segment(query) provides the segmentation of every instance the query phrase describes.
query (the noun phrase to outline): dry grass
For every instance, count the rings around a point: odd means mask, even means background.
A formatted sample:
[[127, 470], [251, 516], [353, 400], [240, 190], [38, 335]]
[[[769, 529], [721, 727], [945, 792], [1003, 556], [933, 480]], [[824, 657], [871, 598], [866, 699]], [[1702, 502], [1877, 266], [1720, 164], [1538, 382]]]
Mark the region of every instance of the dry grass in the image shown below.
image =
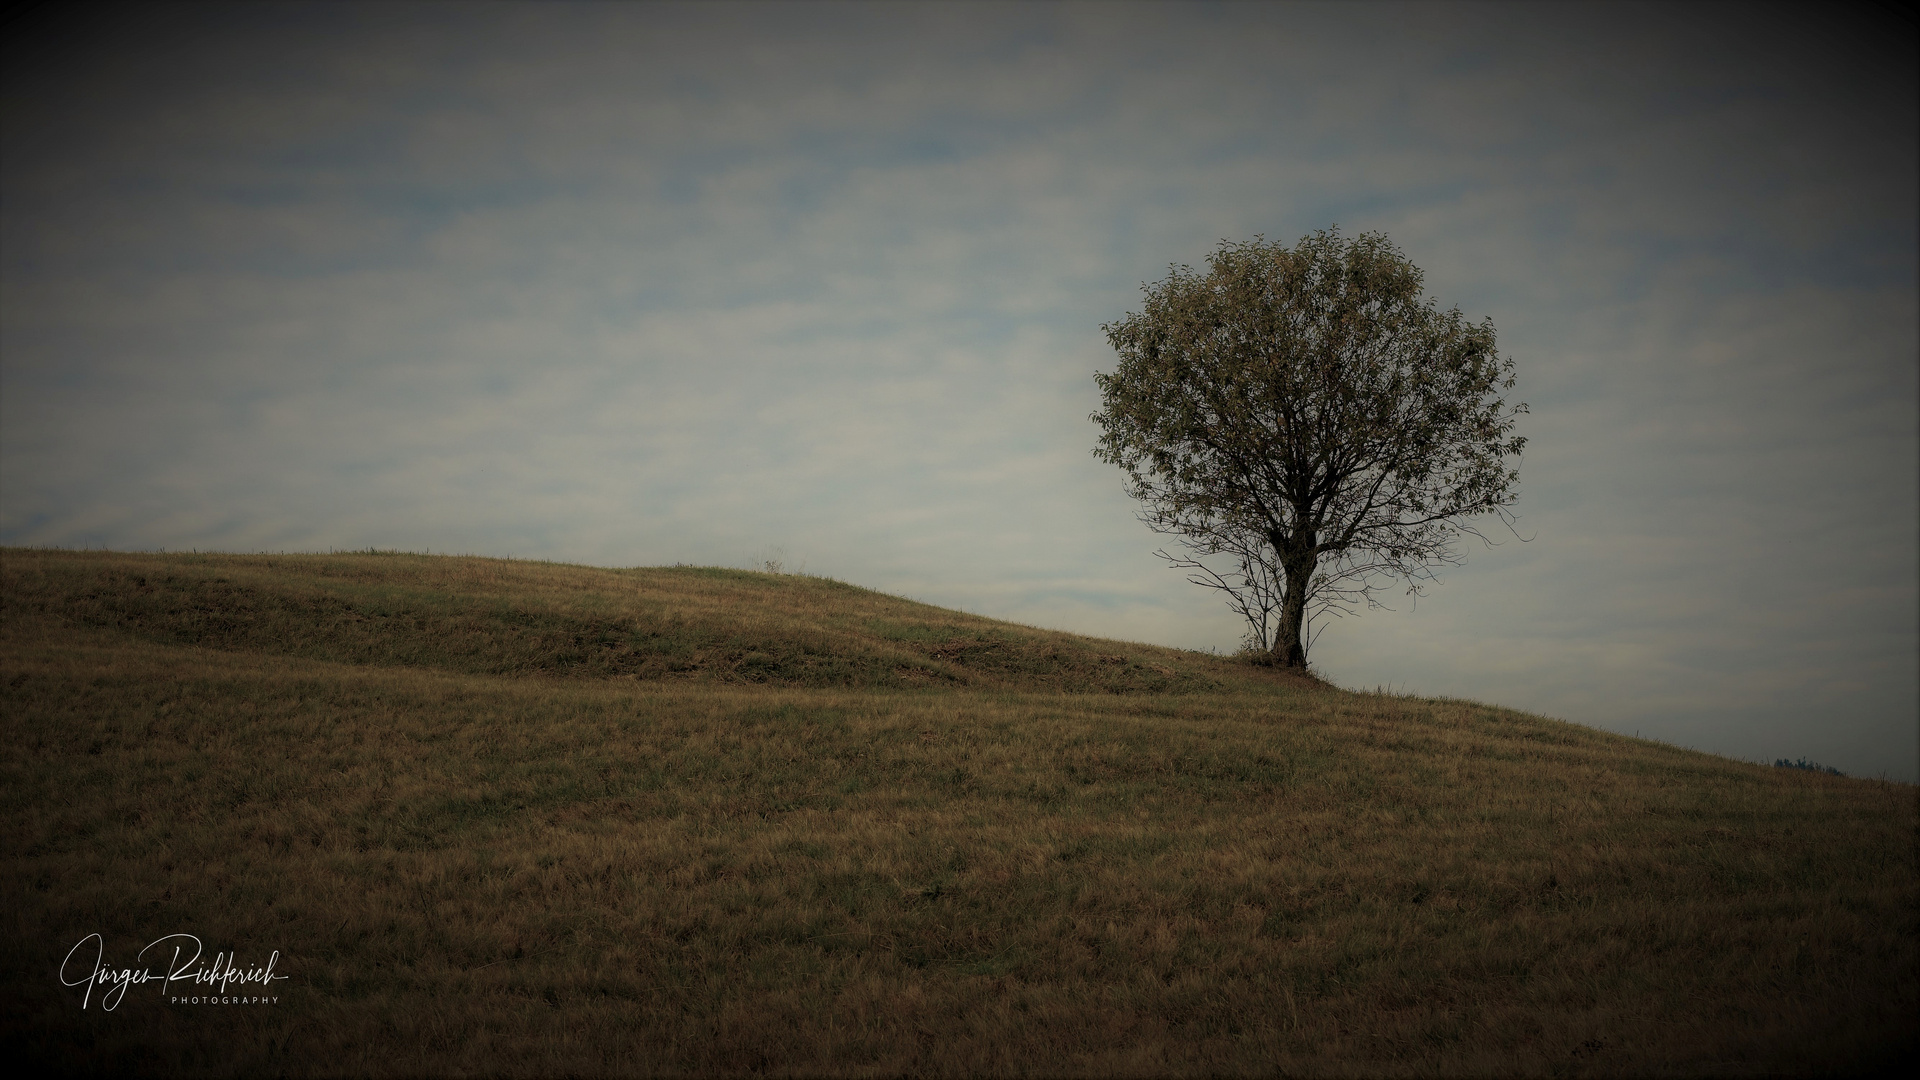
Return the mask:
[[[228, 1073], [1128, 1074], [1539, 1075], [1860, 1073], [1913, 1056], [1920, 901], [1913, 787], [1743, 764], [1472, 703], [1349, 693], [1187, 653], [1017, 628], [812, 579], [697, 570], [612, 571], [483, 560], [372, 556], [246, 558], [5, 551], [0, 696], [4, 709], [4, 1037], [15, 1054], [68, 1070]], [[252, 963], [281, 952], [277, 1006], [177, 1006], [136, 985], [113, 1012], [87, 1007], [54, 974], [70, 945], [96, 931], [122, 964], [149, 940], [185, 930]]]
[[617, 571], [495, 559], [379, 554], [238, 557], [15, 551], [6, 554], [7, 608], [13, 616], [109, 629], [140, 640], [380, 666], [414, 666], [475, 674], [605, 679], [619, 678], [819, 687], [996, 686], [1099, 692], [1174, 692], [1212, 686], [1207, 664], [1192, 653], [1036, 630], [919, 604], [822, 578], [685, 567]]

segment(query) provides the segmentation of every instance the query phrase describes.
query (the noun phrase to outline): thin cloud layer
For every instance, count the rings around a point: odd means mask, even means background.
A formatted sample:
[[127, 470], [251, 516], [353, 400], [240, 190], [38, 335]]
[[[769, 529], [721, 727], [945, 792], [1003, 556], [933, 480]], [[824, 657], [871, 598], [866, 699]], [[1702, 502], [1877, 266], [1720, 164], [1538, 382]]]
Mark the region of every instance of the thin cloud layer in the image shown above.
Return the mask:
[[1808, 756], [1857, 772], [1915, 779], [1920, 446], [1916, 425], [1915, 59], [1878, 29], [1765, 10], [1730, 28], [1727, 9], [1295, 5], [1126, 7], [533, 5], [486, 7], [329, 5], [135, 9], [42, 26], [9, 42], [0, 214], [0, 542], [293, 551], [374, 546], [629, 564], [746, 562], [776, 546], [809, 571], [1027, 623], [1225, 651], [1241, 633], [1226, 610], [1158, 565], [1112, 470], [1092, 460], [1093, 372], [1112, 366], [1099, 329], [1137, 304], [1139, 285], [1231, 238], [1384, 230], [1420, 265], [1439, 301], [1494, 320], [1531, 404], [1518, 539], [1481, 551], [1416, 606], [1335, 622], [1314, 657], [1335, 681], [1483, 698], [1751, 759]]

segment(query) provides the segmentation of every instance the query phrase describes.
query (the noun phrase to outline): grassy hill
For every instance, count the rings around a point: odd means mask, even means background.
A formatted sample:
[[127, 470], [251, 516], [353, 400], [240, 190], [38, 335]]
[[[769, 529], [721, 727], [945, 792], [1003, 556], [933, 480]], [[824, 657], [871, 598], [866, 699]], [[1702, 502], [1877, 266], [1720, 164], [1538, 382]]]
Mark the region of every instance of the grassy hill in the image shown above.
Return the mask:
[[[1859, 1073], [1911, 1058], [1920, 993], [1915, 788], [1741, 763], [1475, 703], [1354, 693], [1197, 653], [1015, 627], [819, 579], [694, 568], [620, 570], [450, 557], [154, 555], [0, 551], [0, 800], [4, 800], [4, 1038], [12, 1054], [68, 1070], [222, 1073], [858, 1073], [1538, 1075]], [[269, 1004], [191, 1004], [206, 986], [110, 985], [67, 986], [96, 967], [163, 969], [179, 932], [246, 969], [278, 952]]]
[[948, 686], [1089, 692], [1163, 692], [1217, 687], [1218, 668], [1181, 651], [1048, 633], [920, 604], [821, 578], [690, 567], [614, 570], [491, 559], [382, 554], [327, 556], [164, 556], [25, 551], [7, 553], [7, 610], [23, 618], [77, 624], [155, 643], [382, 667], [426, 668], [462, 674], [852, 688]]

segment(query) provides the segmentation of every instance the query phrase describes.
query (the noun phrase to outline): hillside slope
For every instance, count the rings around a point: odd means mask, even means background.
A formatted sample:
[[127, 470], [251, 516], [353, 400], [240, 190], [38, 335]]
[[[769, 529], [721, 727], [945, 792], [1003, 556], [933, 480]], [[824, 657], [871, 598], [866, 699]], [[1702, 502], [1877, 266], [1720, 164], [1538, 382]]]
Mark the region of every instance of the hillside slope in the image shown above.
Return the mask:
[[[0, 572], [0, 1050], [55, 1071], [234, 1075], [670, 1074], [1855, 1075], [1912, 1057], [1920, 998], [1920, 881], [1913, 787], [1746, 764], [1471, 702], [1353, 693], [1197, 654], [1014, 627], [819, 580], [688, 569], [621, 571], [444, 557], [136, 555], [2, 550]], [[73, 948], [97, 933], [106, 964], [132, 965], [145, 944], [184, 932], [243, 966], [280, 954], [271, 1005], [172, 1001], [158, 984], [130, 985], [111, 1013], [68, 981]]]
[[1256, 672], [1194, 653], [1037, 630], [921, 604], [823, 578], [692, 567], [617, 570], [483, 558], [381, 554], [242, 556], [12, 550], [2, 560], [8, 617], [93, 627], [148, 641], [361, 664], [422, 667], [473, 674], [856, 687], [948, 685], [1109, 692], [1181, 692], [1258, 681]]

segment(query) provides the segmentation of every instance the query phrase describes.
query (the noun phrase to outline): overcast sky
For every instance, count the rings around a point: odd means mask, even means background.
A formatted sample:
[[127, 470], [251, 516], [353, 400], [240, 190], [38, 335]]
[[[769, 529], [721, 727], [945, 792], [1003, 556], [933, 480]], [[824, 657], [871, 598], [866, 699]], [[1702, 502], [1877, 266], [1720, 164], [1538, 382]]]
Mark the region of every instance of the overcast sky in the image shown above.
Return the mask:
[[1243, 629], [1221, 603], [1160, 564], [1114, 469], [1093, 459], [1096, 372], [1115, 366], [1100, 327], [1139, 307], [1141, 285], [1229, 240], [1382, 230], [1423, 270], [1433, 298], [1494, 322], [1528, 404], [1518, 539], [1480, 549], [1422, 600], [1332, 623], [1311, 658], [1336, 683], [1476, 698], [1750, 760], [1808, 757], [1858, 774], [1914, 780], [1920, 771], [1920, 345], [1916, 331], [1916, 68], [1912, 26], [1804, 7], [1421, 5], [511, 5], [64, 8], [8, 27], [0, 211], [0, 544], [309, 551], [372, 546], [622, 565], [764, 561], [995, 617], [1104, 636], [1231, 652]]

